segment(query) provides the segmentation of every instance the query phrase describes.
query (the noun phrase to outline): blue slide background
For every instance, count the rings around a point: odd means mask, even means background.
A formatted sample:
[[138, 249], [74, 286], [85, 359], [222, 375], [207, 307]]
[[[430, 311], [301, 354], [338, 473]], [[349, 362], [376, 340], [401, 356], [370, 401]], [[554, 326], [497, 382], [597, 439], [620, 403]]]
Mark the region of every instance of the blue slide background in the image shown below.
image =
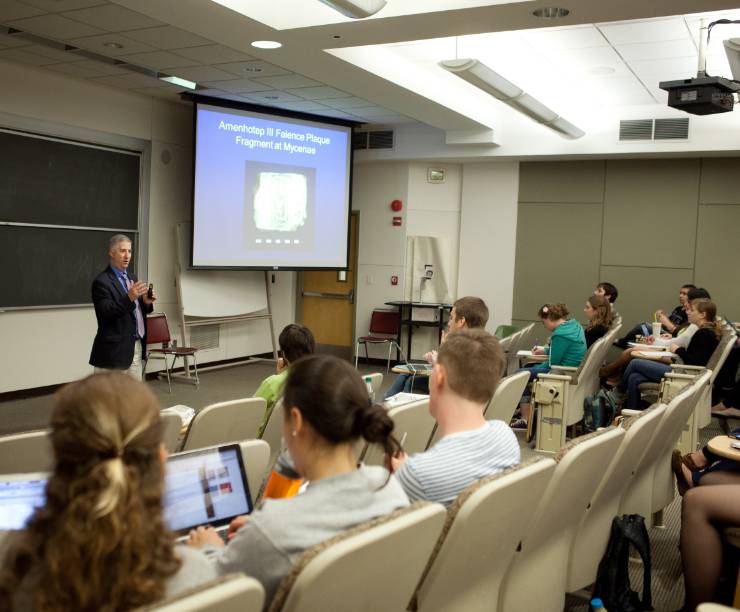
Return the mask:
[[[242, 111], [199, 105], [197, 112], [195, 179], [193, 233], [193, 266], [223, 266], [302, 268], [309, 267], [342, 267], [346, 266], [349, 195], [349, 160], [350, 128], [324, 125], [281, 117], [271, 117]], [[316, 168], [316, 199], [313, 248], [309, 250], [273, 245], [272, 249], [251, 249], [244, 239], [245, 195], [245, 164], [248, 160]], [[307, 141], [291, 140], [219, 129], [222, 120], [228, 123], [244, 124], [261, 128], [278, 128], [297, 133], [310, 133], [332, 139], [329, 145], [321, 145]], [[245, 147], [235, 142], [237, 136], [247, 139], [276, 141], [315, 148], [317, 153], [312, 154]], [[281, 171], [279, 164], [275, 171]]]

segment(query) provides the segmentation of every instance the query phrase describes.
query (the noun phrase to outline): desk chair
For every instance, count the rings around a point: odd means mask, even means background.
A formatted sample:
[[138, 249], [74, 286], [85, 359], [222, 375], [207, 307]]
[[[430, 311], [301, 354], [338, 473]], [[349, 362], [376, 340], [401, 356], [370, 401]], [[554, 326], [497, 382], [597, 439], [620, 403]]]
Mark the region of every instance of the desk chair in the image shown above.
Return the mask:
[[25, 473], [48, 472], [52, 471], [54, 463], [53, 452], [49, 436], [50, 430], [39, 430], [35, 431], [0, 436], [0, 473], [5, 474]]
[[[150, 358], [163, 359], [170, 393], [172, 392], [171, 385], [171, 374], [178, 357], [182, 357], [184, 361], [188, 357], [192, 357], [194, 366], [194, 382], [197, 388], [199, 381], [197, 366], [197, 360], [195, 356], [197, 349], [193, 347], [170, 347], [171, 337], [165, 313], [152, 313], [146, 317], [147, 343], [147, 353], [143, 367], [143, 374], [146, 375], [146, 367]], [[149, 345], [161, 344], [161, 348], [149, 348]], [[170, 354], [173, 358], [172, 363], [168, 365], [167, 358]]]
[[443, 506], [426, 502], [417, 502], [411, 505], [348, 530], [305, 551], [281, 583], [268, 610], [272, 612], [314, 612], [320, 610], [364, 610], [403, 611], [407, 605], [441, 530], [446, 514]]
[[182, 449], [183, 451], [197, 449], [232, 442], [256, 438], [266, 406], [264, 398], [246, 398], [208, 405], [197, 413], [191, 422]]
[[138, 608], [139, 612], [147, 611], [168, 612], [205, 612], [215, 610], [219, 612], [261, 612], [265, 595], [262, 585], [255, 579], [240, 573], [226, 575], [207, 582], [165, 600], [157, 604], [143, 608]]
[[500, 382], [484, 413], [487, 420], [501, 420], [509, 424], [520, 401], [523, 393], [529, 380], [529, 372], [520, 372], [503, 378]]
[[400, 312], [380, 309], [374, 309], [371, 314], [370, 328], [367, 335], [361, 336], [357, 338], [355, 349], [355, 367], [357, 369], [360, 343], [364, 345], [367, 360], [369, 361], [368, 344], [388, 344], [388, 353], [386, 375], [389, 370], [391, 355], [394, 346], [401, 354], [402, 352], [397, 340], [400, 328], [401, 318]]
[[263, 482], [267, 476], [267, 470], [269, 463], [271, 449], [268, 443], [263, 440], [248, 440], [240, 442], [240, 446], [249, 488], [253, 503], [257, 502], [257, 496], [261, 488]]
[[182, 420], [178, 414], [168, 413], [160, 414], [163, 425], [163, 443], [169, 454], [175, 453], [179, 450], [180, 442], [180, 437], [183, 426]]

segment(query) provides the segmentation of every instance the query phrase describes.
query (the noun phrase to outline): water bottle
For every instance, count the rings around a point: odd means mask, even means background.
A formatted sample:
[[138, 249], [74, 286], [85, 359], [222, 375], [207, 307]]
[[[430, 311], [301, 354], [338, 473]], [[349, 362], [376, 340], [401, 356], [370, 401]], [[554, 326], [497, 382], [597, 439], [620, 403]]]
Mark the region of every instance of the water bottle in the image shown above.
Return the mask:
[[264, 490], [262, 497], [276, 499], [287, 498], [295, 496], [298, 492], [303, 482], [301, 476], [295, 471], [294, 464], [286, 447], [281, 452], [277, 459]]
[[607, 612], [601, 599], [599, 598], [593, 598], [590, 603], [590, 607], [593, 612]]
[[371, 405], [375, 404], [375, 394], [372, 383], [372, 377], [367, 375], [364, 379], [365, 385], [368, 393], [369, 401]]

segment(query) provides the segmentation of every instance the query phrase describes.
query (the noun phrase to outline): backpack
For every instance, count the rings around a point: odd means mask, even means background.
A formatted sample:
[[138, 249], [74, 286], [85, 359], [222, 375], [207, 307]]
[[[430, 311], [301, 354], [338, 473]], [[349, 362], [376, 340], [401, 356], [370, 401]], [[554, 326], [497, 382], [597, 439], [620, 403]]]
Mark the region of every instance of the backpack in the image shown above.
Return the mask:
[[[653, 609], [651, 603], [651, 562], [649, 538], [642, 515], [633, 514], [613, 518], [610, 537], [605, 554], [600, 563], [592, 597], [600, 598], [609, 612], [640, 612]], [[637, 593], [631, 589], [628, 569], [630, 545], [634, 546], [643, 561], [643, 597], [642, 602]]]
[[595, 432], [598, 428], [608, 426], [613, 420], [617, 412], [617, 407], [604, 389], [600, 389], [596, 394], [589, 396], [584, 399], [584, 408], [583, 425], [584, 433]]

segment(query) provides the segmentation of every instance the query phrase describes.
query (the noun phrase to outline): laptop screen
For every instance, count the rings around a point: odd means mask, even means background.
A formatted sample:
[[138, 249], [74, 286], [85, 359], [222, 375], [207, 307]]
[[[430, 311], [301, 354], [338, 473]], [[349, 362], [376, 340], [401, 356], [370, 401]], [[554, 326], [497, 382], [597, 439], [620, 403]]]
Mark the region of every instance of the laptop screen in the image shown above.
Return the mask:
[[0, 477], [0, 531], [19, 530], [24, 529], [28, 520], [38, 506], [42, 506], [45, 502], [46, 474], [20, 474], [18, 475], [4, 475]]
[[179, 532], [201, 525], [221, 526], [227, 525], [234, 517], [252, 512], [252, 505], [240, 448], [238, 444], [232, 444], [173, 455], [168, 458], [165, 482], [164, 514], [166, 523], [172, 531]]

